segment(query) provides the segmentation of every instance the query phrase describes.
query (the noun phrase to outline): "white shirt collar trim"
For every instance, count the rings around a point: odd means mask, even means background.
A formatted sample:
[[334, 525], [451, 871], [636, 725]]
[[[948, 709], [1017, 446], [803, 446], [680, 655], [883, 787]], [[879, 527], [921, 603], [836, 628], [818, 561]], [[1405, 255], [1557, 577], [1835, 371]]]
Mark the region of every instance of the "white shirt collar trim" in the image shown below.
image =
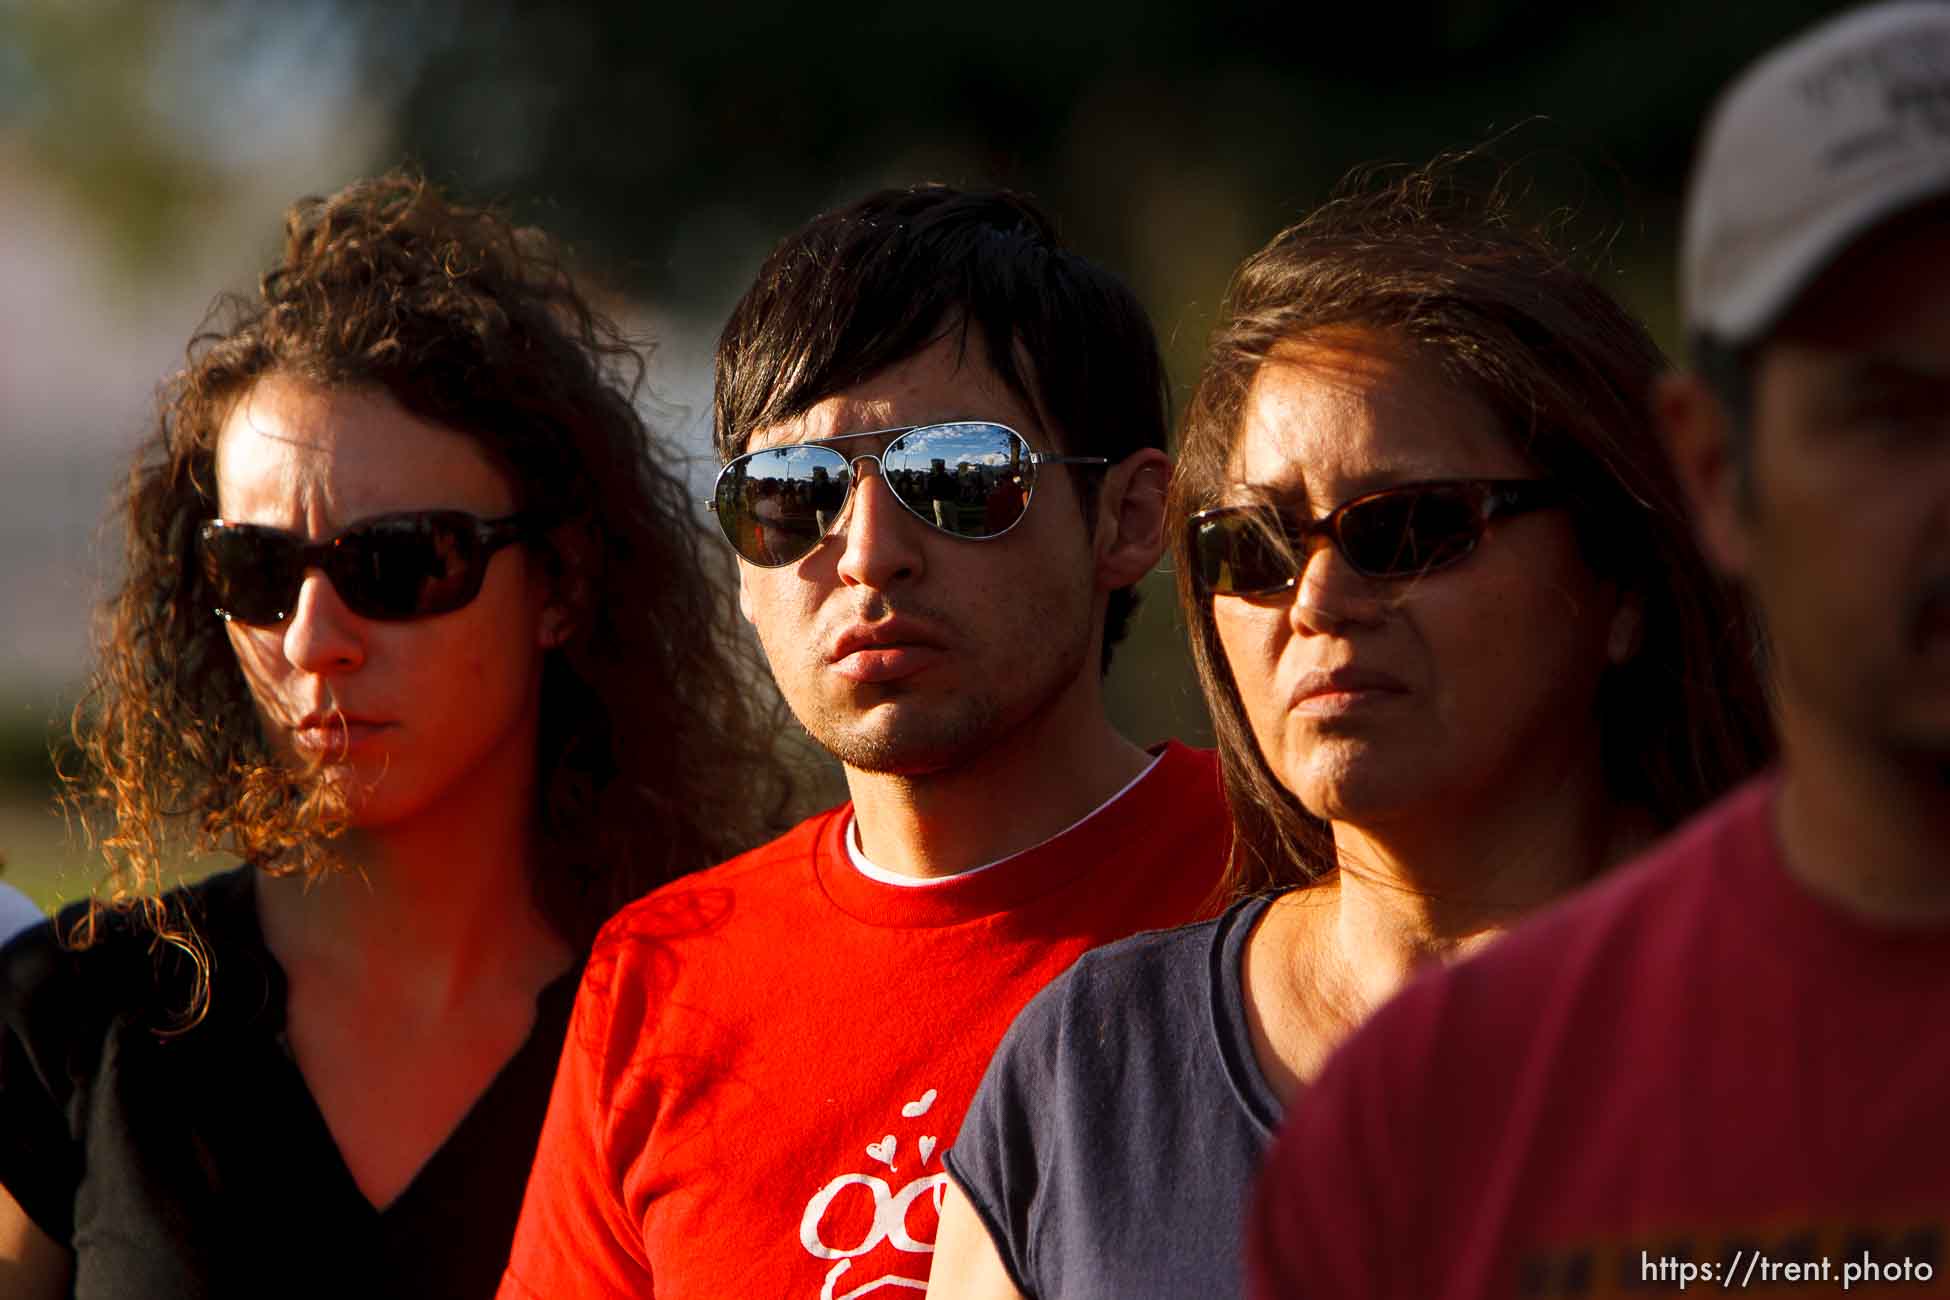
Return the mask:
[[1010, 855], [945, 876], [919, 877], [893, 871], [877, 865], [866, 856], [861, 846], [856, 818], [849, 811], [844, 840], [851, 863], [861, 874], [878, 883], [901, 888], [929, 888], [963, 880], [1036, 850], [1101, 813], [1128, 793], [1148, 775], [1163, 757], [1163, 752], [1152, 758], [1132, 780], [1075, 823], [1045, 840]]

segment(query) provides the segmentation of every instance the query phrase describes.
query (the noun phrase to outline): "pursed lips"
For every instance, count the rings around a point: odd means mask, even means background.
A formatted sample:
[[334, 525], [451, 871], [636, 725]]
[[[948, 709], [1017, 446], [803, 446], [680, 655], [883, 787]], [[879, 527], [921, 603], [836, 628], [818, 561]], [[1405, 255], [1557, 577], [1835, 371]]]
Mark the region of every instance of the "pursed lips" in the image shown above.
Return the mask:
[[347, 754], [370, 742], [397, 724], [387, 720], [334, 710], [330, 712], [311, 712], [300, 719], [292, 728], [293, 741], [300, 749], [331, 754]]
[[902, 616], [875, 623], [856, 623], [843, 630], [830, 647], [826, 656], [828, 665], [841, 676], [859, 683], [884, 683], [911, 676], [936, 663], [945, 652], [945, 638], [925, 623]]

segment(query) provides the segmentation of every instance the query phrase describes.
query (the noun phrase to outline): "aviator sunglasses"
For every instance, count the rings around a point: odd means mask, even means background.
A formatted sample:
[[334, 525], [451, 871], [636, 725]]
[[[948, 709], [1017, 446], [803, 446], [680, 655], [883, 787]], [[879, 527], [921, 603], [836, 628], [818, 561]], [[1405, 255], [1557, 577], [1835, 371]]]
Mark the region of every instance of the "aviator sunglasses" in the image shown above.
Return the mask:
[[1414, 578], [1456, 564], [1473, 552], [1492, 519], [1562, 504], [1561, 494], [1549, 480], [1434, 480], [1402, 485], [1354, 497], [1316, 520], [1294, 520], [1261, 505], [1228, 505], [1200, 512], [1189, 520], [1194, 578], [1200, 588], [1211, 594], [1259, 596], [1281, 592], [1295, 583], [1313, 537], [1328, 538], [1355, 573], [1374, 579]]
[[[1022, 435], [1005, 425], [984, 421], [960, 421], [863, 432], [747, 452], [730, 460], [719, 473], [710, 507], [727, 540], [740, 557], [757, 567], [779, 567], [796, 562], [815, 550], [835, 526], [857, 478], [854, 467], [861, 461], [872, 461], [895, 500], [910, 513], [937, 530], [957, 538], [983, 540], [1003, 535], [1019, 522], [1030, 505], [1039, 464], [1108, 465], [1108, 458], [1057, 455], [1034, 450]], [[847, 455], [828, 444], [854, 439], [890, 437], [880, 454]]]
[[530, 513], [485, 520], [463, 511], [437, 510], [380, 515], [353, 525], [326, 541], [310, 542], [279, 528], [214, 519], [201, 524], [197, 540], [201, 567], [215, 597], [215, 612], [228, 621], [267, 626], [283, 622], [295, 607], [306, 570], [322, 570], [349, 611], [372, 621], [402, 621], [446, 613], [465, 607], [480, 591], [489, 561], [497, 550], [535, 534], [540, 522]]

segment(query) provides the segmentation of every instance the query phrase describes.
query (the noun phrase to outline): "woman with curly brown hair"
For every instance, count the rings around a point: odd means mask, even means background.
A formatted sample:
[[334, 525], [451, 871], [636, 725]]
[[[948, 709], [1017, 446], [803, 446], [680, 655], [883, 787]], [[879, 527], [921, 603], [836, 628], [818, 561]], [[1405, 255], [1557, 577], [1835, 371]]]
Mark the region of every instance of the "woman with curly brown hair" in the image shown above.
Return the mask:
[[1570, 261], [1493, 199], [1473, 199], [1441, 164], [1387, 184], [1358, 185], [1254, 254], [1237, 273], [1188, 415], [1169, 511], [1180, 589], [1235, 820], [1234, 905], [1217, 921], [1134, 939], [1088, 954], [1025, 1009], [996, 1054], [947, 1162], [956, 1186], [943, 1208], [931, 1297], [1239, 1296], [1245, 1192], [1276, 1124], [1341, 1039], [1420, 968], [1476, 950], [1524, 915], [1618, 863], [1754, 769], [1769, 743], [1749, 623], [1697, 551], [1647, 406], [1663, 359], [1643, 329]]
[[[748, 662], [715, 548], [701, 546], [676, 453], [650, 435], [633, 403], [642, 362], [575, 289], [545, 238], [396, 173], [290, 209], [282, 258], [253, 298], [229, 300], [220, 328], [196, 338], [129, 486], [125, 580], [108, 608], [100, 664], [75, 726], [84, 772], [72, 779], [113, 865], [102, 896], [0, 953], [0, 1275], [10, 1296], [491, 1295], [500, 1276], [586, 946], [613, 908], [665, 880], [724, 858], [772, 833], [789, 796], [761, 673]], [[164, 892], [178, 837], [192, 850], [235, 852], [245, 866]]]

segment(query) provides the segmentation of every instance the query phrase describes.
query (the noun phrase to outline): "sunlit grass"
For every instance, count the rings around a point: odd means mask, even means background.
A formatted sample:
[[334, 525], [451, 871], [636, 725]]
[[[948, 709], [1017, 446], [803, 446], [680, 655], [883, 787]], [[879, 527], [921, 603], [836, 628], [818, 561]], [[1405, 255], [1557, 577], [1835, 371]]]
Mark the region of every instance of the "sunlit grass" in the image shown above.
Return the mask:
[[40, 796], [31, 788], [0, 788], [0, 857], [6, 862], [0, 880], [19, 888], [46, 911], [86, 896], [100, 872], [97, 858], [90, 854], [54, 807], [50, 796]]
[[[87, 849], [79, 833], [53, 806], [52, 797], [30, 788], [0, 785], [0, 859], [4, 859], [0, 880], [19, 889], [49, 913], [66, 904], [86, 898], [103, 876], [103, 861], [98, 852]], [[234, 864], [235, 859], [213, 856], [187, 860], [178, 870], [168, 873], [171, 883], [187, 882]]]

